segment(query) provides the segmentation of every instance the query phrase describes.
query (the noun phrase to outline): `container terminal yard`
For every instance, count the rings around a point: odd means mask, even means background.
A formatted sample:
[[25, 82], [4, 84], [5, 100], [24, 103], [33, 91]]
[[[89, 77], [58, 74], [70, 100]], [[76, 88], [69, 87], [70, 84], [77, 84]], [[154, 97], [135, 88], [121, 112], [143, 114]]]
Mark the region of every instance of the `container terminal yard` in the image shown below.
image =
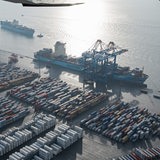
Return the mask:
[[25, 82], [33, 80], [38, 77], [38, 74], [34, 73], [30, 71], [28, 71], [24, 69], [22, 70], [18, 67], [12, 66], [10, 63], [9, 65], [5, 64], [1, 64], [0, 67], [0, 91], [3, 91], [8, 89], [14, 86], [16, 86], [24, 83]]
[[[30, 72], [26, 65], [27, 70], [22, 69], [21, 64], [20, 60], [18, 63], [11, 65], [10, 70], [7, 64], [1, 64], [1, 77], [5, 79], [9, 84], [13, 84], [9, 81], [13, 80], [16, 85], [11, 85], [7, 88], [1, 90], [1, 107], [0, 105], [1, 123], [0, 152], [0, 159], [11, 159], [9, 160], [22, 159], [47, 160], [52, 159], [63, 160], [64, 158], [70, 160], [88, 160], [92, 159], [94, 160], [101, 159], [106, 160], [117, 159], [121, 160], [144, 159], [160, 159], [159, 139], [160, 133], [160, 117], [159, 113], [151, 112], [151, 110], [134, 102], [125, 102], [119, 98], [111, 99], [110, 94], [107, 92], [96, 91], [92, 89], [85, 89], [78, 87], [73, 83], [65, 82], [63, 79], [55, 77], [51, 78], [41, 72], [42, 77], [38, 77], [39, 68], [31, 71]], [[30, 74], [35, 75], [34, 79], [21, 79], [23, 77], [28, 76]], [[21, 121], [21, 123], [18, 127], [16, 121]], [[8, 68], [9, 72], [4, 70]], [[19, 84], [19, 77], [21, 80]], [[51, 70], [52, 68], [47, 69]]]

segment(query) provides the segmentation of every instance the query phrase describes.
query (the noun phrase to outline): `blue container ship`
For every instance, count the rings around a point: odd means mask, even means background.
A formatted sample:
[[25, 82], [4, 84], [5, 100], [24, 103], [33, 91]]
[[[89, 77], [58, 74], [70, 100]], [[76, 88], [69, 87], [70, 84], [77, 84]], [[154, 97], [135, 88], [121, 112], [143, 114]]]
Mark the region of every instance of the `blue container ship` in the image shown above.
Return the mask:
[[45, 49], [39, 51], [34, 54], [34, 59], [37, 61], [46, 62], [44, 63], [56, 65], [62, 67], [75, 71], [80, 72], [84, 74], [87, 80], [91, 80], [97, 82], [105, 83], [111, 80], [116, 80], [129, 83], [137, 84], [142, 85], [148, 77], [149, 76], [143, 73], [143, 69], [136, 68], [132, 70], [128, 67], [120, 67], [116, 62], [117, 56], [122, 54], [128, 51], [127, 49], [122, 49], [116, 45], [115, 44], [114, 42], [109, 42], [109, 44], [104, 44], [101, 40], [97, 40], [93, 47], [87, 51], [83, 53], [82, 52], [82, 56], [78, 58], [68, 57], [65, 52], [65, 43], [62, 43], [58, 41], [55, 45], [55, 52], [53, 53], [52, 49], [44, 48]]
[[29, 37], [33, 37], [33, 35], [35, 31], [34, 29], [26, 27], [27, 26], [20, 25], [18, 21], [16, 20], [11, 21], [13, 22], [9, 21], [0, 21], [1, 25], [1, 28], [4, 29], [14, 32], [24, 35]]

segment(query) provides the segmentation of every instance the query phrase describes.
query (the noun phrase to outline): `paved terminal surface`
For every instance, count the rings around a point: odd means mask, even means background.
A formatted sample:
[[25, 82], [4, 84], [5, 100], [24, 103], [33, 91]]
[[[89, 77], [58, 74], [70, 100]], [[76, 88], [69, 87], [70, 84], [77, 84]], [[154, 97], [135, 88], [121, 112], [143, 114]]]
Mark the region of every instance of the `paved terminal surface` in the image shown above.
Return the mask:
[[[110, 160], [112, 159], [130, 152], [133, 148], [138, 147], [140, 146], [144, 148], [157, 146], [159, 145], [159, 141], [158, 139], [150, 141], [149, 140], [145, 141], [139, 141], [138, 143], [134, 144], [119, 144], [112, 142], [109, 140], [103, 137], [93, 134], [89, 132], [87, 134], [87, 131], [84, 135], [82, 142], [80, 141], [79, 141], [72, 146], [66, 150], [61, 154], [54, 159], [59, 160], [68, 160]], [[152, 142], [154, 142], [154, 145], [152, 145]]]

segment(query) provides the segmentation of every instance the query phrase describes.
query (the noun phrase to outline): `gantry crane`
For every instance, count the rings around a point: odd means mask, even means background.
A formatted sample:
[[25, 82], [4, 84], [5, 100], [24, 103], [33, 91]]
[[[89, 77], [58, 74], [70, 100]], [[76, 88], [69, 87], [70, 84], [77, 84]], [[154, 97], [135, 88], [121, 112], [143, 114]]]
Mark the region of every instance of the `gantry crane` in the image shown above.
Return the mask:
[[116, 69], [117, 65], [116, 60], [118, 55], [120, 55], [128, 51], [127, 49], [123, 49], [118, 46], [113, 42], [108, 42], [110, 43], [106, 44], [100, 40], [97, 40], [91, 48], [87, 51], [82, 54], [82, 65], [84, 66], [85, 70], [85, 72], [89, 73], [89, 72], [93, 74], [91, 75], [95, 75], [98, 74], [98, 73], [103, 75], [112, 74], [112, 72]]

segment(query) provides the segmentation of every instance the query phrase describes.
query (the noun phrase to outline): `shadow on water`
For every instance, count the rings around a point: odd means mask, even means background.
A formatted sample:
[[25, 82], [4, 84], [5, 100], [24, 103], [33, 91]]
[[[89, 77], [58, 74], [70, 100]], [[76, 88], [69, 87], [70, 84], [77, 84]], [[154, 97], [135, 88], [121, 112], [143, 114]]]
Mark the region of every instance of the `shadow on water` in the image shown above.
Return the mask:
[[75, 71], [70, 71], [72, 70], [68, 69], [54, 65], [38, 62], [34, 62], [34, 68], [37, 69], [41, 70], [45, 68], [45, 67], [48, 68], [48, 73], [50, 77], [57, 78], [59, 79], [61, 75], [63, 78], [63, 74], [61, 73], [65, 72], [69, 74], [67, 76], [65, 75], [69, 80], [70, 74], [77, 76], [76, 75], [78, 76], [78, 82], [76, 83], [83, 84], [83, 87], [86, 87], [86, 85], [88, 89], [94, 89], [96, 91], [100, 91], [105, 92], [109, 91], [114, 95], [116, 95], [116, 97], [122, 97], [122, 93], [129, 93], [134, 97], [139, 96], [141, 94], [140, 89], [144, 88], [144, 86], [138, 86], [131, 84], [126, 83], [118, 81], [107, 82], [107, 84], [99, 83], [95, 83], [93, 82], [89, 83], [84, 81], [84, 77], [83, 74], [80, 73]]
[[108, 83], [104, 85], [105, 84], [96, 84], [96, 90], [106, 91], [106, 90], [112, 93], [112, 95], [116, 95], [116, 97], [122, 97], [122, 93], [129, 93], [134, 97], [139, 96], [141, 94], [140, 89], [144, 88], [142, 87], [144, 86], [137, 86], [130, 84], [125, 83], [117, 81], [112, 81], [114, 82], [108, 82]]
[[59, 79], [62, 74], [63, 77], [62, 73], [64, 72], [68, 73], [68, 76], [67, 76], [69, 79], [71, 73], [73, 76], [77, 76], [78, 74], [78, 83], [83, 83], [83, 77], [80, 76], [76, 71], [72, 71], [68, 69], [54, 65], [49, 64], [41, 62], [35, 61], [33, 61], [34, 67], [37, 71], [38, 69], [40, 74], [41, 74], [42, 70], [46, 68], [48, 71], [48, 76], [50, 77]]

